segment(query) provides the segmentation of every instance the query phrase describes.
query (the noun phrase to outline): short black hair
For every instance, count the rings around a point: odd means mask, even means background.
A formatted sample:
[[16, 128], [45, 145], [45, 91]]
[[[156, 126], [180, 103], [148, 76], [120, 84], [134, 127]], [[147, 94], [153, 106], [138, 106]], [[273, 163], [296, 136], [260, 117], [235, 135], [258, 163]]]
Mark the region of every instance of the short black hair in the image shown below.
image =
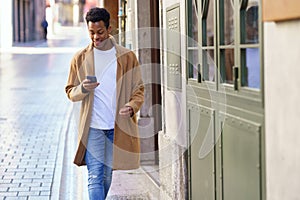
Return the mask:
[[103, 21], [105, 25], [106, 28], [108, 28], [110, 23], [110, 15], [108, 11], [104, 8], [94, 7], [95, 8], [91, 8], [87, 13], [85, 18], [87, 23], [87, 25], [90, 21], [94, 23], [96, 22]]

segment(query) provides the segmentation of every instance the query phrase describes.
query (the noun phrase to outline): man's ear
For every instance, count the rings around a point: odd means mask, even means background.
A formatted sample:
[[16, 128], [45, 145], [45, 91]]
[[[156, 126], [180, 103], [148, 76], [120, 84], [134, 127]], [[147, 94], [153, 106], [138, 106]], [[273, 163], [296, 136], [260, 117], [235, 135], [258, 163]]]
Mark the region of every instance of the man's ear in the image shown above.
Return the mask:
[[111, 33], [112, 29], [111, 25], [110, 24], [107, 30], [109, 34]]

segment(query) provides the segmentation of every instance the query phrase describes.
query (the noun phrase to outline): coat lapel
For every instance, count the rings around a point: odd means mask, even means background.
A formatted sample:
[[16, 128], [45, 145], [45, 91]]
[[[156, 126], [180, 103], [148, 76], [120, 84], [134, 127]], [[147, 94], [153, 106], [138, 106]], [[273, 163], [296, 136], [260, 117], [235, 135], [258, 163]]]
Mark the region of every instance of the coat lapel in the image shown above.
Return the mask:
[[116, 97], [116, 101], [117, 103], [120, 97], [120, 93], [123, 80], [122, 77], [124, 73], [124, 68], [122, 64], [120, 58], [121, 60], [121, 54], [120, 49], [116, 43], [116, 42], [113, 37], [114, 36], [110, 36], [110, 38], [112, 41], [115, 47], [116, 51], [117, 64], [116, 81], [117, 85], [116, 83], [116, 93], [117, 91]]
[[84, 63], [83, 65], [85, 70], [85, 74], [88, 75], [95, 75], [94, 57], [93, 49], [92, 45], [92, 43], [88, 48], [86, 52], [85, 59], [83, 63]]

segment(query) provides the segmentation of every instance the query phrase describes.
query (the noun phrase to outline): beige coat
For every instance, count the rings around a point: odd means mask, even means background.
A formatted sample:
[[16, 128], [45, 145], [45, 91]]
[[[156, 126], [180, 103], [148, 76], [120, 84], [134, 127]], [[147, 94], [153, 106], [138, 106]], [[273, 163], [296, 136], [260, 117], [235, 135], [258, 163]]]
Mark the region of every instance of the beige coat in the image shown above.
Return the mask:
[[[135, 54], [131, 51], [117, 44], [116, 43], [112, 36], [109, 37], [113, 42], [116, 49], [117, 64], [116, 85], [116, 114], [114, 131], [113, 169], [134, 169], [139, 167], [140, 155], [140, 143], [136, 115], [134, 114], [131, 118], [119, 116], [118, 112], [123, 106], [127, 105], [132, 107], [135, 114], [139, 110], [144, 100], [144, 87], [141, 77], [140, 68]], [[85, 165], [84, 156], [85, 156], [88, 133], [90, 123], [94, 97], [94, 92], [87, 93], [83, 93], [82, 88], [82, 82], [86, 77], [88, 75], [94, 75], [95, 73], [93, 47], [92, 42], [90, 45], [76, 54], [72, 59], [70, 69], [68, 80], [65, 90], [69, 99], [74, 102], [78, 101], [82, 101], [81, 104], [77, 151], [75, 156], [74, 163], [79, 166]]]

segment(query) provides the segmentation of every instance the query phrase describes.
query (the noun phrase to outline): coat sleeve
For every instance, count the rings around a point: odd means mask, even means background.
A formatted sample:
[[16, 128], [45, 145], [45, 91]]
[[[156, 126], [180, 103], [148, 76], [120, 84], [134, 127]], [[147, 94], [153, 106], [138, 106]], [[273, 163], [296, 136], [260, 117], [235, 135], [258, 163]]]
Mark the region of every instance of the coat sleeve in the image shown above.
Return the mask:
[[134, 53], [132, 51], [133, 57], [133, 66], [131, 71], [132, 73], [132, 79], [131, 83], [132, 87], [132, 93], [129, 102], [124, 106], [131, 106], [133, 109], [134, 113], [138, 112], [144, 101], [144, 85], [142, 80], [141, 71], [139, 64], [136, 57]]
[[80, 83], [79, 74], [79, 68], [77, 60], [77, 56], [74, 56], [73, 60], [72, 58], [69, 74], [67, 84], [65, 88], [65, 93], [66, 91], [67, 96], [70, 100], [74, 102], [83, 100], [89, 93], [84, 91], [84, 89], [81, 82]]

